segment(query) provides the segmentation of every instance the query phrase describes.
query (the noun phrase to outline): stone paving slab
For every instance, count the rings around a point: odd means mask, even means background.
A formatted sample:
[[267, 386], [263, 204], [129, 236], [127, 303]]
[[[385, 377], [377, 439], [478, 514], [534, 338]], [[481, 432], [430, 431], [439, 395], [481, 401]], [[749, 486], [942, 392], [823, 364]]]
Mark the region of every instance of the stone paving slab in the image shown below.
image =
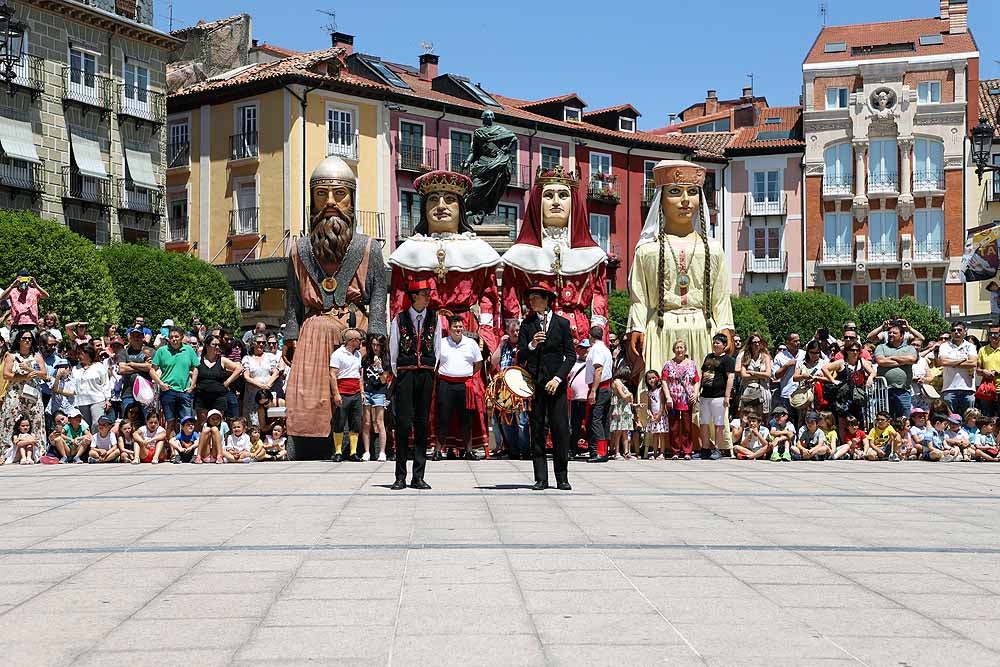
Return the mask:
[[[302, 462], [245, 466], [45, 466], [0, 468], [0, 652], [4, 665], [461, 665], [747, 665], [994, 666], [1000, 663], [1000, 466], [833, 462], [782, 466], [734, 462], [616, 462], [602, 467], [571, 463], [572, 492], [530, 492], [530, 462], [431, 462], [427, 477], [434, 490], [391, 492], [392, 463], [340, 464]], [[70, 619], [86, 633], [46, 632], [55, 619]]]

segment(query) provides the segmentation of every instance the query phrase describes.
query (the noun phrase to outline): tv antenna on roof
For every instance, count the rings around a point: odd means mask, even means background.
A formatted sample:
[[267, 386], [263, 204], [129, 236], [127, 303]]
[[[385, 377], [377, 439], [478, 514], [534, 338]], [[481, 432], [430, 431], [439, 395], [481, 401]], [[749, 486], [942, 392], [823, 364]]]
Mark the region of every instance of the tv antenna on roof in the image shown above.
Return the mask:
[[425, 41], [421, 41], [421, 47], [427, 55], [433, 53], [434, 46], [433, 42]]
[[317, 9], [316, 11], [326, 16], [330, 19], [328, 23], [323, 26], [329, 33], [337, 32], [336, 15], [336, 10], [323, 10]]
[[752, 92], [754, 88], [754, 83], [755, 75], [752, 71], [746, 75], [749, 78], [750, 82], [750, 86], [751, 92]]
[[829, 10], [828, 7], [828, 3], [826, 0], [822, 0], [819, 4], [819, 12], [821, 19], [822, 25], [826, 27]]

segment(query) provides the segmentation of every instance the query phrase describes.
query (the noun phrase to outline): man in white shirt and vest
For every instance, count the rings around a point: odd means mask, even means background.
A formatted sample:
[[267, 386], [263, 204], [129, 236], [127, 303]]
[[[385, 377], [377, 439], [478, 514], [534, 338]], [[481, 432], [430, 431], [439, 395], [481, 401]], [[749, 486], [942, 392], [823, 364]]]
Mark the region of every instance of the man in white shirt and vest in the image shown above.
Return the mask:
[[450, 429], [453, 416], [457, 418], [459, 435], [466, 439], [466, 459], [475, 460], [479, 458], [470, 450], [468, 438], [474, 414], [485, 412], [485, 391], [480, 374], [483, 360], [482, 353], [477, 342], [471, 338], [464, 336], [464, 320], [459, 314], [448, 317], [449, 335], [440, 342], [437, 390], [437, 416], [438, 442], [443, 443]]
[[[395, 481], [391, 488], [396, 491], [406, 488], [406, 461], [412, 454], [413, 472], [410, 487], [417, 489], [431, 489], [424, 479], [428, 438], [427, 430], [435, 379], [435, 372], [441, 348], [441, 330], [437, 312], [429, 308], [431, 285], [430, 280], [409, 280], [406, 291], [412, 305], [397, 315], [391, 322], [389, 346], [392, 369], [397, 379], [394, 396], [396, 404], [396, 460]], [[410, 442], [411, 433], [413, 437], [412, 446]]]
[[342, 335], [342, 345], [332, 352], [329, 363], [331, 393], [334, 406], [333, 425], [334, 447], [332, 461], [338, 463], [343, 460], [343, 435], [346, 425], [349, 435], [349, 460], [357, 462], [361, 460], [357, 454], [358, 435], [361, 431], [362, 415], [361, 371], [361, 356], [360, 352], [362, 333], [356, 329], [346, 329]]
[[611, 384], [613, 369], [612, 353], [603, 342], [604, 332], [600, 326], [594, 326], [589, 330], [590, 346], [586, 363], [586, 380], [590, 389], [588, 400], [591, 406], [589, 426], [589, 446], [590, 462], [606, 462], [609, 436], [609, 419], [611, 400]]

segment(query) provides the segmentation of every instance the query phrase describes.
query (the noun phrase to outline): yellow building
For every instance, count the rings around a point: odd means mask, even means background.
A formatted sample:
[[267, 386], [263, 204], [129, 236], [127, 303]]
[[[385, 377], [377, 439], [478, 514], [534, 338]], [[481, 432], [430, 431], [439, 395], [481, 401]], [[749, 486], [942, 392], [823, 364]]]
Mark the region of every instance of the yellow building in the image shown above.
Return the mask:
[[291, 243], [308, 230], [309, 204], [305, 195], [309, 176], [318, 163], [332, 153], [345, 159], [359, 177], [355, 212], [361, 231], [377, 239], [386, 239], [384, 189], [387, 149], [378, 138], [384, 112], [382, 102], [357, 96], [359, 80], [347, 72], [344, 48], [334, 48], [292, 55], [276, 60], [248, 64], [179, 90], [168, 97], [167, 174], [168, 250], [192, 253], [221, 267], [235, 289], [246, 318], [277, 322], [283, 316], [283, 288], [286, 272], [284, 261]]
[[[982, 176], [981, 182], [977, 175], [975, 161], [969, 156], [968, 161], [966, 209], [968, 213], [967, 229], [987, 225], [1000, 224], [1000, 172], [987, 173]], [[992, 164], [1000, 167], [1000, 79], [980, 81], [979, 86], [979, 111], [996, 130], [993, 142]], [[1000, 295], [990, 292], [987, 288], [991, 281], [968, 283], [966, 287], [968, 304], [967, 313], [974, 316], [990, 316], [995, 321], [997, 315], [991, 315], [991, 296], [996, 300]]]

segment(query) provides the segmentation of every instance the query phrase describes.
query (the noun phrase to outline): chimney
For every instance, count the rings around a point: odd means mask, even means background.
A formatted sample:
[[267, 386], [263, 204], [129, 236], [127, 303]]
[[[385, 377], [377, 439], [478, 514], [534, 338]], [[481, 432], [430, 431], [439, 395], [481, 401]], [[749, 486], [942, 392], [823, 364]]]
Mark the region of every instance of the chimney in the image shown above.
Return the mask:
[[742, 90], [742, 99], [749, 99], [753, 97], [753, 90], [752, 86], [745, 86]]
[[252, 39], [252, 48], [257, 48], [259, 44], [259, 40], [257, 39]]
[[960, 34], [968, 32], [968, 7], [967, 0], [941, 0], [941, 18], [949, 21], [949, 34]]
[[419, 79], [429, 81], [438, 77], [438, 70], [439, 56], [431, 53], [425, 53], [419, 56]]
[[678, 115], [674, 113], [670, 113], [669, 116], [669, 124], [672, 125], [675, 123], [677, 116]]
[[331, 37], [332, 47], [340, 47], [345, 49], [347, 55], [353, 54], [354, 36], [340, 32], [332, 32]]
[[709, 89], [707, 92], [705, 103], [705, 115], [710, 115], [716, 113], [718, 109], [717, 91]]

